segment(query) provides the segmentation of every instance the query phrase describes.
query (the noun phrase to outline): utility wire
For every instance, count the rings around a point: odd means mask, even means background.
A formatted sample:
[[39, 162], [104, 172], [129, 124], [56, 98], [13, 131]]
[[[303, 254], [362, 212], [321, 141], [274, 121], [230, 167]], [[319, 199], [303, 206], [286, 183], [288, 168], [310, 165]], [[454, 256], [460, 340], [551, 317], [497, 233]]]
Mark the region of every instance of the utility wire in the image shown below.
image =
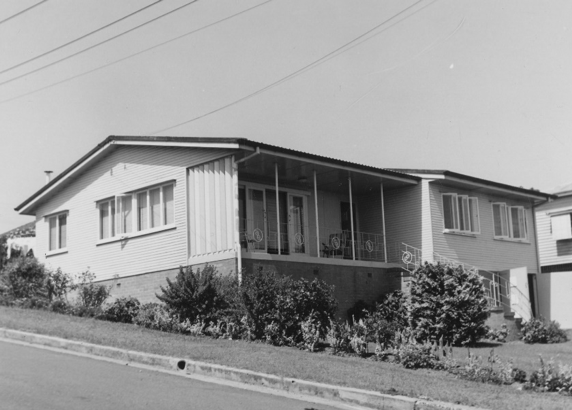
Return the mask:
[[254, 92], [216, 109], [188, 120], [166, 128], [152, 132], [150, 135], [154, 135], [198, 120], [240, 103], [256, 96], [295, 77], [340, 54], [350, 49], [350, 46], [360, 40], [366, 41], [375, 36], [364, 39], [364, 38], [381, 27], [414, 7], [425, 0], [419, 0], [414, 3], [355, 38], [309, 64], [278, 80]]
[[183, 8], [195, 3], [200, 0], [193, 0], [179, 7], [132, 28], [101, 42], [95, 44], [91, 46], [79, 51], [60, 59], [31, 71], [18, 76], [6, 81], [0, 82], [0, 86], [7, 84], [24, 77], [60, 63], [78, 55], [102, 45], [136, 30], [153, 22], [158, 20]]
[[146, 6], [121, 18], [77, 38], [64, 44], [43, 53], [29, 59], [7, 68], [0, 71], [0, 74], [2, 74], [45, 56], [88, 37], [94, 34], [120, 22], [155, 5], [159, 3], [164, 0], [158, 0]]
[[275, 0], [267, 0], [259, 4], [229, 16], [186, 33], [138, 52], [90, 70], [49, 85], [12, 98], [0, 101], [0, 105], [44, 90], [81, 77], [102, 69], [116, 64], [136, 56], [140, 55], [157, 48], [185, 37], [191, 35], [238, 16], [259, 7], [274, 1]]
[[0, 21], [0, 24], [2, 24], [34, 8], [38, 6], [43, 3], [47, 2], [49, 0], [43, 0], [39, 2], [17, 13], [11, 16]]

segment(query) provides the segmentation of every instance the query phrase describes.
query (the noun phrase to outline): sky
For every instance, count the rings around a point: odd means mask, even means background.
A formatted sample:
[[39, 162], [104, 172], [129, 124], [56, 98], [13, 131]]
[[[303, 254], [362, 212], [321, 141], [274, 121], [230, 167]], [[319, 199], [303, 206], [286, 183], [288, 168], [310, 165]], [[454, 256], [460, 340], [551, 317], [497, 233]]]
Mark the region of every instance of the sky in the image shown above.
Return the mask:
[[59, 174], [110, 135], [156, 135], [248, 138], [252, 140], [382, 168], [446, 169], [485, 179], [545, 191], [572, 182], [572, 33], [572, 2], [565, 0], [540, 1], [386, 0], [197, 0], [3, 0], [0, 14], [0, 234], [34, 219], [17, 214], [13, 209], [45, 185], [45, 169]]

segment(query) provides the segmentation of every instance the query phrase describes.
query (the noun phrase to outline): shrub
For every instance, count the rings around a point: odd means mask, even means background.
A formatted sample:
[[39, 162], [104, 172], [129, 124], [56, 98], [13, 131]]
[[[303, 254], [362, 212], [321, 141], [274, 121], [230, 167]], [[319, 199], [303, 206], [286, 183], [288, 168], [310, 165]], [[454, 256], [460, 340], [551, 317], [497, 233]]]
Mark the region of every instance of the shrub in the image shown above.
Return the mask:
[[488, 328], [486, 336], [486, 339], [493, 341], [497, 341], [502, 343], [506, 342], [506, 340], [510, 332], [509, 331], [507, 325], [503, 323], [500, 329], [494, 329]]
[[437, 356], [433, 354], [431, 345], [427, 343], [423, 344], [420, 344], [414, 341], [402, 344], [395, 348], [394, 353], [395, 360], [406, 368], [411, 369], [426, 368], [431, 369], [435, 368], [439, 360]]
[[459, 266], [455, 267], [448, 265], [426, 263], [414, 272], [411, 279], [410, 324], [419, 340], [437, 340], [442, 337], [446, 340], [458, 345], [464, 345], [475, 342], [486, 335], [487, 329], [485, 322], [489, 314], [489, 309], [481, 276], [477, 273], [466, 270]]
[[62, 272], [60, 268], [59, 268], [54, 271], [49, 271], [48, 273], [46, 282], [47, 294], [49, 301], [60, 300], [66, 298], [68, 292], [73, 286], [73, 282], [71, 277], [67, 274]]
[[167, 278], [167, 287], [161, 287], [162, 294], [156, 294], [157, 298], [164, 303], [169, 311], [176, 315], [183, 321], [188, 319], [191, 322], [202, 320], [207, 322], [214, 321], [216, 322], [218, 313], [227, 307], [228, 305], [221, 290], [221, 277], [213, 266], [208, 265], [201, 271], [199, 268], [195, 273], [190, 266], [185, 268], [181, 267], [174, 282]]
[[568, 339], [566, 332], [561, 329], [559, 323], [555, 321], [553, 321], [546, 323], [543, 318], [532, 318], [528, 321], [522, 323], [521, 332], [521, 338], [526, 344], [543, 343], [559, 343], [566, 342]]
[[73, 315], [87, 317], [100, 317], [103, 313], [102, 305], [110, 295], [111, 286], [93, 283], [96, 277], [93, 273], [86, 271], [79, 274], [78, 283], [72, 286], [72, 290], [77, 290], [77, 298], [71, 312]]
[[[47, 299], [47, 293], [46, 286], [47, 274], [44, 265], [38, 262], [36, 258], [30, 257], [20, 257], [6, 264], [0, 273], [0, 303], [6, 304], [10, 304], [19, 299]], [[19, 303], [25, 305], [25, 302]]]
[[347, 323], [340, 323], [334, 320], [330, 320], [330, 325], [328, 331], [326, 335], [326, 340], [332, 349], [332, 354], [337, 354], [350, 351], [350, 325]]
[[511, 361], [504, 362], [494, 353], [494, 349], [491, 349], [486, 366], [481, 356], [474, 356], [469, 351], [468, 362], [464, 367], [452, 368], [448, 371], [455, 374], [459, 377], [464, 379], [483, 383], [498, 384], [512, 384], [515, 380], [515, 376], [521, 379], [527, 375], [521, 370], [513, 368]]
[[133, 323], [133, 319], [137, 316], [140, 308], [140, 303], [138, 299], [131, 297], [117, 298], [112, 304], [106, 307], [103, 313], [103, 319], [114, 322], [127, 323]]
[[324, 338], [337, 308], [337, 303], [333, 295], [333, 288], [322, 281], [316, 279], [311, 282], [304, 279], [294, 280], [289, 277], [283, 276], [275, 272], [268, 272], [256, 271], [251, 274], [245, 275], [240, 288], [240, 301], [246, 319], [245, 323], [251, 338], [258, 339], [264, 338], [269, 342], [279, 345], [297, 345], [303, 342], [303, 333], [301, 325], [311, 316], [320, 338]]
[[179, 321], [171, 316], [168, 310], [164, 306], [157, 303], [148, 303], [141, 305], [137, 314], [133, 319], [133, 323], [139, 326], [151, 329], [169, 332], [180, 330]]
[[528, 382], [523, 386], [527, 389], [542, 392], [558, 392], [562, 394], [572, 395], [572, 366], [566, 365], [560, 363], [558, 368], [555, 367], [553, 360], [546, 362], [540, 356], [540, 368], [532, 373]]
[[364, 322], [368, 330], [368, 341], [376, 342], [376, 350], [382, 350], [393, 346], [393, 342], [395, 339], [395, 334], [402, 331], [408, 327], [408, 319], [407, 300], [401, 291], [396, 291], [383, 297], [382, 301], [376, 305], [375, 309], [366, 316]]

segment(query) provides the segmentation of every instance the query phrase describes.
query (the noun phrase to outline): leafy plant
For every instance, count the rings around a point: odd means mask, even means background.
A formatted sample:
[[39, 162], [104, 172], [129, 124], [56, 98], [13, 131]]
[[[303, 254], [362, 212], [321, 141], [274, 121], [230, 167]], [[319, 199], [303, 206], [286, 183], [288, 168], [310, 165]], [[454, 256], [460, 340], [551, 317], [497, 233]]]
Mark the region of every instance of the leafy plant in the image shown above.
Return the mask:
[[161, 294], [156, 295], [158, 299], [164, 303], [169, 311], [176, 315], [183, 321], [187, 319], [192, 322], [199, 320], [203, 320], [207, 322], [215, 321], [219, 312], [227, 307], [228, 305], [221, 291], [221, 279], [219, 274], [212, 265], [207, 265], [203, 270], [197, 269], [195, 273], [191, 266], [181, 267], [175, 281], [171, 281], [168, 277], [166, 287], [161, 286]]
[[476, 342], [487, 334], [487, 328], [485, 322], [489, 315], [489, 307], [482, 282], [482, 278], [478, 273], [467, 270], [459, 266], [455, 267], [448, 265], [426, 263], [414, 272], [411, 279], [410, 324], [419, 340], [437, 340], [442, 337], [456, 345], [464, 345]]
[[179, 325], [180, 321], [172, 317], [168, 310], [164, 306], [157, 303], [147, 303], [142, 305], [141, 305], [137, 314], [133, 319], [133, 323], [139, 326], [151, 329], [169, 332], [182, 329]]
[[68, 291], [73, 287], [73, 283], [72, 279], [70, 275], [65, 273], [58, 267], [56, 270], [48, 272], [46, 283], [47, 293], [48, 299], [52, 302], [56, 300], [63, 300], [67, 295]]
[[521, 338], [524, 342], [529, 344], [540, 343], [562, 343], [568, 341], [567, 333], [560, 328], [560, 324], [555, 321], [547, 322], [542, 318], [532, 318], [528, 321], [522, 323], [521, 332]]
[[72, 309], [72, 314], [77, 316], [98, 317], [102, 315], [103, 311], [102, 307], [105, 301], [110, 295], [111, 286], [106, 286], [102, 284], [98, 284], [94, 283], [96, 276], [88, 270], [81, 273], [78, 278], [78, 282], [72, 286], [72, 290], [77, 290], [77, 296], [75, 304]]
[[492, 348], [485, 365], [481, 356], [475, 356], [468, 352], [467, 364], [463, 367], [448, 370], [459, 377], [465, 379], [483, 383], [498, 384], [512, 384], [515, 380], [515, 376], [521, 380], [527, 376], [522, 370], [513, 368], [512, 361], [502, 361], [494, 352]]
[[46, 281], [48, 276], [45, 268], [43, 264], [39, 263], [37, 259], [32, 257], [20, 257], [7, 263], [0, 273], [0, 303], [11, 305], [18, 299], [47, 299]]
[[137, 316], [141, 305], [138, 299], [131, 297], [117, 298], [112, 304], [106, 307], [103, 314], [103, 318], [108, 321], [124, 323], [133, 323], [133, 319]]
[[554, 365], [554, 361], [552, 360], [545, 362], [540, 355], [540, 368], [532, 373], [529, 380], [524, 387], [527, 389], [543, 392], [557, 392], [568, 395], [572, 395], [572, 366], [560, 363], [558, 368]]
[[502, 323], [500, 329], [496, 329], [488, 328], [486, 336], [485, 335], [486, 339], [493, 341], [497, 341], [502, 343], [506, 342], [507, 337], [510, 333], [508, 328], [506, 324]]

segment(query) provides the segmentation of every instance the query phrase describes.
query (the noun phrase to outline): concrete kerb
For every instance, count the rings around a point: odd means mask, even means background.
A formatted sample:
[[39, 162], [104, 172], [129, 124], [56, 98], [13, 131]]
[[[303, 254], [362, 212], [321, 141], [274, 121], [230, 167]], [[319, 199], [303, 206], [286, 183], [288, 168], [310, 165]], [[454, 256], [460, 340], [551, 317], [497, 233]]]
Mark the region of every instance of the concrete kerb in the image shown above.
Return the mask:
[[189, 375], [202, 376], [269, 388], [309, 396], [316, 396], [322, 398], [379, 409], [392, 410], [484, 410], [472, 407], [448, 403], [415, 399], [403, 396], [382, 394], [377, 392], [345, 387], [336, 386], [302, 380], [282, 377], [219, 365], [128, 350], [53, 337], [8, 329], [0, 328], [0, 337], [7, 339], [85, 354], [109, 358], [130, 363], [136, 363], [168, 370], [184, 372]]

